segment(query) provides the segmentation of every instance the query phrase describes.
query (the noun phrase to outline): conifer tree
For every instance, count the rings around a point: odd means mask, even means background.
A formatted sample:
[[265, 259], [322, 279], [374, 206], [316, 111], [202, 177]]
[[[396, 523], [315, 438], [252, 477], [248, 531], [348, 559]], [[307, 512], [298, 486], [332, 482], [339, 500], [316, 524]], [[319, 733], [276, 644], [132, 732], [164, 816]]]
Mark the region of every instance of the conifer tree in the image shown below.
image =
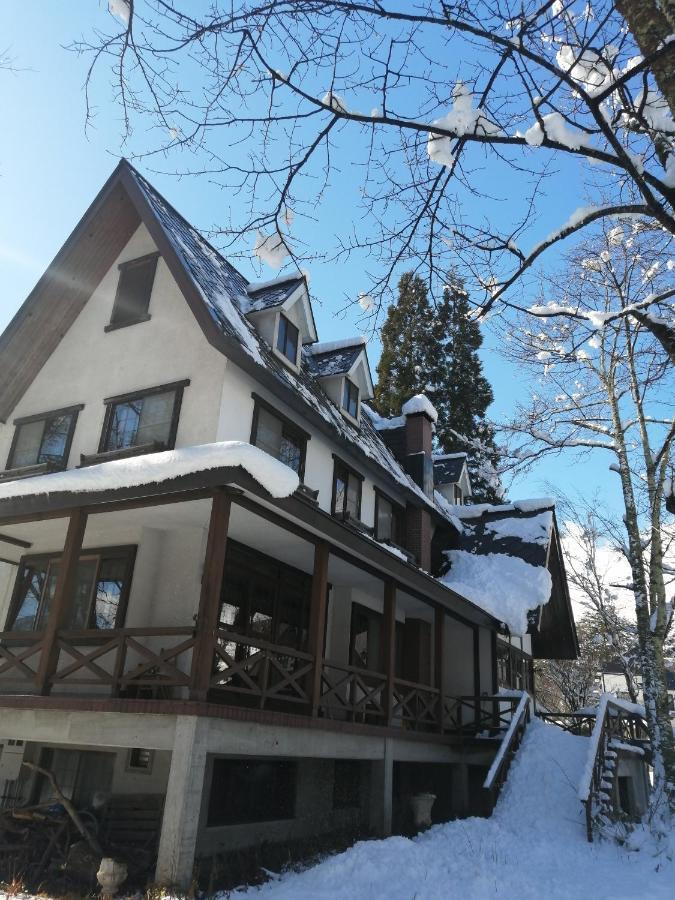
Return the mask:
[[389, 308], [381, 335], [383, 351], [377, 368], [378, 380], [375, 390], [375, 406], [383, 416], [399, 415], [403, 403], [416, 393], [425, 393], [437, 408], [439, 415], [435, 439], [437, 453], [467, 452], [474, 502], [499, 502], [501, 494], [496, 474], [497, 454], [492, 426], [485, 419], [486, 410], [493, 398], [491, 387], [483, 375], [478, 351], [483, 341], [478, 323], [470, 317], [468, 296], [460, 280], [454, 276], [449, 279], [441, 301], [435, 306], [430, 305], [425, 282], [413, 273], [405, 273], [400, 280], [398, 301]]

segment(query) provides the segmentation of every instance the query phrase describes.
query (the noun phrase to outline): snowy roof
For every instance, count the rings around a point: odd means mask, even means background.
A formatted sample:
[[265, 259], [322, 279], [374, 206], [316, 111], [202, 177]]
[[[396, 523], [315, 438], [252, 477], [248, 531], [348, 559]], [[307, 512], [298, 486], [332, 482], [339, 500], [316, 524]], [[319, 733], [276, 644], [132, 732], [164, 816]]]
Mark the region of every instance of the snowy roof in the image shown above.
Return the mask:
[[541, 510], [525, 511], [518, 509], [501, 510], [497, 506], [485, 512], [478, 518], [465, 517], [464, 513], [472, 507], [459, 507], [456, 514], [461, 521], [463, 526], [460, 540], [462, 549], [475, 553], [499, 553], [517, 557], [532, 565], [545, 567], [553, 523], [553, 507], [548, 507]]
[[244, 277], [228, 262], [129, 164], [124, 164], [150, 204], [166, 236], [182, 261], [213, 319], [225, 335], [236, 339], [251, 359], [272, 374], [278, 382], [293, 391], [309, 409], [318, 414], [338, 437], [349, 443], [355, 452], [363, 454], [380, 467], [403, 487], [412, 492], [425, 504], [431, 503], [424, 493], [402, 467], [381, 439], [368, 416], [362, 416], [358, 426], [347, 420], [329, 399], [307, 364], [307, 354], [303, 353], [303, 363], [299, 373], [293, 372], [276, 357], [245, 316], [243, 309], [249, 302], [248, 290], [250, 286]]
[[434, 483], [442, 485], [459, 482], [467, 457], [467, 453], [458, 453], [456, 454], [449, 454], [433, 458], [433, 463]]
[[277, 307], [283, 305], [293, 294], [304, 281], [304, 276], [296, 274], [268, 282], [249, 285], [247, 291], [248, 297], [247, 312], [258, 312]]
[[423, 413], [429, 417], [433, 423], [436, 423], [439, 414], [427, 396], [423, 394], [418, 394], [408, 400], [402, 405], [401, 412], [403, 416], [413, 415]]
[[309, 371], [317, 377], [329, 377], [346, 374], [350, 372], [354, 364], [363, 352], [363, 343], [323, 352], [314, 345], [305, 356], [305, 362]]
[[289, 497], [299, 485], [298, 474], [283, 463], [251, 444], [239, 441], [226, 441], [164, 451], [118, 460], [114, 460], [90, 466], [0, 483], [0, 501], [47, 494], [68, 493], [95, 493], [160, 483], [169, 479], [227, 467], [241, 467], [275, 498]]

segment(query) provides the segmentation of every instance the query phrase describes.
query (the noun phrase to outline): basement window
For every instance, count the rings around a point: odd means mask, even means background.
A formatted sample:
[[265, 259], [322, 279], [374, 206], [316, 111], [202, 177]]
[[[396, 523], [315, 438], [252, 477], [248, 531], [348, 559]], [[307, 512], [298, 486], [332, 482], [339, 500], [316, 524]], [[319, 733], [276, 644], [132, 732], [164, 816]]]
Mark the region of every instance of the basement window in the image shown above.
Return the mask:
[[357, 808], [360, 804], [361, 788], [361, 765], [359, 760], [335, 760], [334, 765], [333, 800], [333, 809], [337, 810]]
[[296, 778], [297, 768], [296, 762], [229, 759], [220, 758], [213, 761], [213, 767], [207, 819], [207, 826], [212, 827], [267, 821], [290, 819], [295, 815]]
[[110, 322], [105, 330], [108, 331], [149, 320], [148, 309], [154, 281], [159, 253], [153, 253], [146, 256], [120, 264], [119, 268], [120, 274]]
[[299, 330], [287, 317], [280, 313], [277, 333], [276, 348], [285, 358], [295, 366], [297, 363], [299, 340]]
[[153, 751], [145, 748], [133, 748], [129, 750], [127, 762], [127, 770], [137, 772], [149, 773], [152, 769], [153, 755]]

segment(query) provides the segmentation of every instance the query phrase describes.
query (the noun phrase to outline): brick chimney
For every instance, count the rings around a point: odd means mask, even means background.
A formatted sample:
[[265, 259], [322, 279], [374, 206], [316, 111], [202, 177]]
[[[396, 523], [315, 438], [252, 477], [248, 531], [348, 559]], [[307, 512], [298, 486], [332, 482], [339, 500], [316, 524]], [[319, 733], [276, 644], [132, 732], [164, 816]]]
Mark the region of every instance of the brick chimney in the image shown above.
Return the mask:
[[[430, 401], [421, 394], [404, 403], [402, 413], [405, 418], [405, 469], [418, 486], [422, 489], [429, 499], [433, 499], [433, 479], [432, 442], [433, 430], [437, 415], [436, 411]], [[406, 510], [406, 527], [407, 549], [415, 554], [419, 566], [427, 571], [431, 570], [431, 546], [432, 532], [431, 515], [427, 508], [408, 503]]]

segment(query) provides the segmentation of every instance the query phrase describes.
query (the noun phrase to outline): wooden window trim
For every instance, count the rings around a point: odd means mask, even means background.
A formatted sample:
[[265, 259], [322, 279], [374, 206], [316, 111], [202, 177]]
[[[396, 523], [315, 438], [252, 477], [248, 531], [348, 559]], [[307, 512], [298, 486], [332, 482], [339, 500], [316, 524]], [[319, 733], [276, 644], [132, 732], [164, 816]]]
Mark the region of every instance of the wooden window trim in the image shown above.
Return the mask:
[[301, 485], [304, 481], [307, 449], [307, 441], [311, 440], [311, 435], [298, 426], [270, 403], [253, 391], [251, 395], [254, 401], [254, 408], [252, 420], [250, 443], [256, 447], [259, 413], [261, 408], [280, 421], [284, 429], [302, 445], [300, 468], [298, 474]]
[[14, 467], [10, 465], [15, 451], [20, 427], [27, 424], [60, 416], [71, 415], [71, 420], [64, 450], [63, 463], [59, 468], [66, 468], [71, 450], [77, 419], [80, 411], [84, 408], [84, 404], [78, 404], [38, 414], [16, 418], [12, 421], [15, 429], [6, 463], [5, 470], [15, 472], [20, 475], [22, 470], [33, 468], [35, 466]]
[[[84, 548], [78, 557], [78, 562], [82, 559], [93, 557], [98, 557], [98, 561], [95, 580], [97, 581], [102, 558], [126, 558], [124, 585], [120, 597], [114, 629], [100, 629], [102, 638], [112, 630], [123, 627], [126, 617], [137, 552], [137, 544], [129, 545], [118, 545], [89, 548]], [[10, 604], [5, 622], [5, 630], [11, 631], [19, 610], [20, 600], [21, 573], [27, 564], [41, 561], [48, 562], [57, 562], [63, 557], [63, 549], [56, 552], [48, 552], [22, 555], [19, 560]], [[25, 631], [26, 636], [33, 635], [42, 629]]]
[[363, 486], [364, 476], [344, 461], [344, 459], [332, 453], [334, 464], [332, 483], [331, 510], [331, 514], [336, 517], [346, 518], [345, 510], [338, 512], [336, 509], [336, 492], [337, 470], [339, 466], [345, 469], [350, 477], [353, 476], [359, 481], [359, 488], [358, 507], [356, 519], [360, 521], [361, 517]]
[[[111, 313], [111, 320], [104, 328], [105, 333], [144, 322], [151, 319], [151, 315], [146, 312], [137, 317], [119, 322], [113, 322], [114, 313], [118, 303], [123, 274], [126, 271], [137, 266], [142, 266], [155, 259], [155, 268], [153, 272], [153, 279], [151, 287], [151, 294], [157, 270], [157, 263], [161, 255], [159, 251], [154, 252], [123, 262], [118, 265], [119, 276]], [[148, 306], [150, 301], [150, 297], [148, 297]]]
[[375, 540], [380, 541], [377, 532], [379, 505], [381, 499], [386, 501], [391, 505], [394, 517], [395, 533], [397, 540], [390, 539], [383, 541], [404, 551], [406, 550], [404, 545], [400, 543], [400, 539], [404, 537], [405, 507], [393, 500], [391, 496], [382, 491], [378, 487], [374, 487], [375, 499], [374, 521], [373, 526]]
[[[103, 426], [99, 442], [97, 454], [109, 453], [106, 446], [115, 405], [140, 399], [162, 393], [171, 391], [175, 391], [174, 405], [168, 438], [162, 449], [174, 449], [178, 425], [182, 404], [184, 388], [190, 385], [190, 379], [183, 380], [164, 384], [145, 389], [105, 398], [103, 402], [106, 408]], [[120, 449], [133, 451], [133, 447]]]

